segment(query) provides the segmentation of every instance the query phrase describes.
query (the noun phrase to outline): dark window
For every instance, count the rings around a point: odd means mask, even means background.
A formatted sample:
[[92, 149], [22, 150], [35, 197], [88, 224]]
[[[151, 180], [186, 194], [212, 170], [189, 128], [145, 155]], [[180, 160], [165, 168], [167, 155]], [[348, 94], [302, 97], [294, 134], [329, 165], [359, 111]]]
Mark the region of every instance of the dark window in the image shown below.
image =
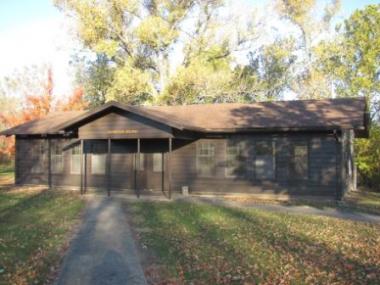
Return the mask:
[[201, 142], [197, 144], [196, 166], [197, 172], [198, 174], [204, 176], [211, 176], [215, 174], [215, 145], [211, 142]]
[[227, 140], [226, 151], [226, 162], [225, 173], [226, 177], [233, 177], [240, 176], [244, 173], [245, 173], [246, 166], [245, 161], [246, 163], [246, 159], [244, 155], [245, 143], [240, 141], [233, 140], [229, 140], [228, 142]]
[[293, 151], [291, 163], [291, 170], [292, 177], [300, 179], [307, 179], [308, 177], [308, 147], [307, 143], [299, 143], [293, 145]]
[[162, 166], [163, 158], [163, 154], [161, 153], [153, 153], [153, 171], [156, 172], [162, 172], [163, 170], [163, 164]]
[[63, 153], [62, 148], [62, 144], [57, 141], [53, 141], [52, 143], [51, 156], [51, 169], [54, 174], [62, 173], [64, 168]]
[[80, 174], [81, 170], [81, 146], [79, 145], [77, 145], [71, 148], [71, 154], [70, 173], [73, 174]]
[[255, 147], [255, 173], [257, 179], [266, 179], [270, 180], [274, 179], [275, 175], [275, 143], [271, 141], [259, 141], [261, 142], [256, 142]]
[[43, 173], [44, 171], [44, 167], [46, 160], [46, 153], [47, 155], [46, 146], [46, 141], [42, 140], [38, 140], [40, 141], [36, 141], [32, 148], [32, 162], [33, 164], [31, 168], [31, 173]]

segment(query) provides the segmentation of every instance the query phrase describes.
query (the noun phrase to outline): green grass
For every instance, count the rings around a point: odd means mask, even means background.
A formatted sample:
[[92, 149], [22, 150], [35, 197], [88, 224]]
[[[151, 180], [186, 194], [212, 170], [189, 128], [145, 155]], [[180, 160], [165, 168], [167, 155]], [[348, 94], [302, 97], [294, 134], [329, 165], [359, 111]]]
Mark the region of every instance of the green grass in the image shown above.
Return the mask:
[[356, 192], [352, 192], [347, 195], [344, 200], [342, 204], [343, 207], [349, 207], [349, 208], [374, 214], [376, 214], [380, 215], [380, 193], [372, 192], [358, 191]]
[[345, 210], [357, 211], [371, 214], [380, 215], [380, 193], [363, 191], [357, 191], [353, 192], [350, 192], [346, 194], [343, 200], [338, 203], [334, 201], [328, 202], [324, 201], [310, 200], [309, 201], [303, 200], [285, 201], [280, 203], [287, 205], [307, 205], [321, 209], [326, 208], [333, 208]]
[[74, 225], [78, 222], [79, 214], [83, 207], [84, 203], [77, 194], [71, 192], [42, 190], [34, 190], [24, 188], [20, 190], [8, 191], [0, 190], [0, 284], [45, 284], [47, 278], [51, 273], [52, 269], [59, 263], [63, 249], [69, 237]]
[[254, 209], [247, 210], [210, 205], [200, 205], [178, 201], [174, 203], [156, 202], [136, 202], [127, 204], [135, 231], [145, 255], [153, 255], [145, 266], [147, 276], [156, 283], [189, 284], [363, 284], [377, 284], [380, 277], [380, 230], [379, 226], [324, 217], [301, 216], [268, 212]]
[[224, 199], [229, 199], [235, 201], [237, 201], [243, 204], [250, 204], [254, 203], [263, 204], [278, 204], [290, 206], [293, 205], [305, 205], [321, 209], [328, 208], [333, 208], [345, 210], [359, 211], [361, 212], [380, 215], [380, 193], [374, 192], [364, 191], [353, 191], [346, 194], [343, 200], [338, 202], [334, 201], [311, 200], [297, 199], [287, 201], [265, 200], [259, 200], [253, 197], [227, 197]]
[[0, 168], [0, 185], [9, 184], [13, 184], [14, 178], [14, 168], [12, 164], [2, 165], [1, 163]]
[[6, 174], [13, 173], [14, 171], [14, 166], [11, 164], [0, 164], [0, 175], [2, 174]]

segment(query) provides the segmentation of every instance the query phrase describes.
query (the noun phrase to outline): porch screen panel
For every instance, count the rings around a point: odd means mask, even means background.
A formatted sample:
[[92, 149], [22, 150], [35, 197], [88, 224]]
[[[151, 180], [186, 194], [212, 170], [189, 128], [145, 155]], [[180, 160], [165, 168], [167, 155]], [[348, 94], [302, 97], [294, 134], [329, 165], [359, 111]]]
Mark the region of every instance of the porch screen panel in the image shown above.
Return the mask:
[[32, 146], [31, 158], [32, 160], [31, 173], [43, 173], [44, 171], [44, 167], [46, 160], [47, 151], [47, 147], [45, 143], [45, 140], [37, 140]]
[[62, 145], [60, 142], [56, 141], [52, 141], [51, 158], [51, 170], [53, 174], [58, 174], [63, 172], [64, 167], [63, 154]]
[[210, 176], [215, 175], [215, 144], [211, 142], [201, 142], [197, 144], [196, 165], [197, 173], [202, 176]]
[[275, 143], [272, 141], [262, 141], [256, 142], [255, 149], [255, 173], [257, 179], [266, 179], [270, 180], [274, 179], [275, 175]]
[[104, 175], [106, 172], [107, 151], [107, 146], [105, 141], [96, 141], [91, 143], [91, 173], [93, 174], [97, 174]]
[[163, 154], [161, 153], [153, 153], [153, 171], [156, 172], [162, 172], [162, 170]]
[[73, 174], [80, 174], [81, 170], [81, 146], [79, 145], [77, 145], [71, 148], [71, 154], [70, 173]]

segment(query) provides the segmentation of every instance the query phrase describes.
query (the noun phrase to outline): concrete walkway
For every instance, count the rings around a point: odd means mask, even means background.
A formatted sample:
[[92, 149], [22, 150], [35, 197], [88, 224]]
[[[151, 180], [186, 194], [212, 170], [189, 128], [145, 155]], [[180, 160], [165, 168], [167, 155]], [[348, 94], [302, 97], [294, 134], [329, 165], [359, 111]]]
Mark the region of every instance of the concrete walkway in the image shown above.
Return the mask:
[[64, 260], [61, 271], [56, 282], [57, 285], [84, 285], [89, 284], [93, 285], [124, 284], [129, 284], [133, 285], [146, 284], [146, 282], [137, 251], [129, 226], [122, 208], [120, 199], [102, 197], [90, 197], [88, 203], [82, 226], [77, 236], [73, 241], [69, 250]]
[[305, 215], [311, 215], [332, 217], [342, 219], [363, 222], [373, 223], [380, 224], [380, 216], [378, 215], [364, 213], [347, 209], [332, 208], [330, 207], [318, 208], [310, 206], [283, 205], [273, 204], [247, 203], [241, 203], [234, 201], [230, 201], [216, 198], [198, 197], [190, 197], [186, 198], [183, 198], [183, 200], [189, 200], [193, 202], [202, 202], [226, 206], [232, 207], [247, 208], [254, 208], [269, 211]]

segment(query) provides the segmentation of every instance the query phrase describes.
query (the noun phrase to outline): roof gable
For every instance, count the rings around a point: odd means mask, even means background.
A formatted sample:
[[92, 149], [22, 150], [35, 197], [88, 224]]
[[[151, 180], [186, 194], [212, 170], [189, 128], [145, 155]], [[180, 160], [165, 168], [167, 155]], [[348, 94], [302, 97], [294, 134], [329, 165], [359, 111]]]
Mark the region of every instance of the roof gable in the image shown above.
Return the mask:
[[67, 121], [57, 126], [51, 130], [51, 133], [57, 133], [65, 130], [70, 128], [77, 127], [92, 120], [96, 119], [113, 111], [117, 110], [132, 113], [149, 119], [156, 122], [161, 123], [170, 127], [173, 127], [181, 130], [183, 127], [175, 122], [167, 121], [162, 118], [156, 117], [153, 112], [146, 112], [142, 109], [137, 107], [129, 106], [124, 105], [120, 103], [114, 101], [110, 101], [104, 105], [97, 108], [93, 110], [88, 111], [77, 117]]
[[83, 139], [95, 139], [118, 138], [168, 138], [172, 137], [172, 128], [160, 123], [134, 113], [122, 111], [117, 109], [88, 122], [78, 128], [78, 136]]

